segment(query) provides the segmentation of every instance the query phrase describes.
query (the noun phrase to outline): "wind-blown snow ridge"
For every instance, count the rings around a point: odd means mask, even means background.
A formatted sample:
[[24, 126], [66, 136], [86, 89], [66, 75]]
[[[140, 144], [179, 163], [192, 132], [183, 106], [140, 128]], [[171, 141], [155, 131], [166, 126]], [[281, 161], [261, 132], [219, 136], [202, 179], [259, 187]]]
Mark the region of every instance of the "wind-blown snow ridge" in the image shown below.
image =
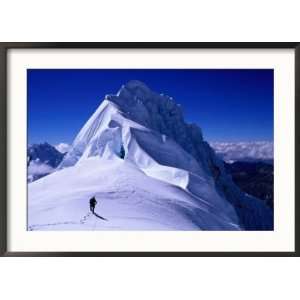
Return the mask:
[[[87, 228], [87, 226], [75, 223], [85, 211], [89, 197], [96, 195], [102, 200], [101, 214], [110, 221], [105, 225], [97, 219], [96, 229], [140, 230], [226, 230], [249, 229], [255, 230], [272, 229], [272, 214], [260, 201], [244, 194], [235, 186], [225, 170], [222, 162], [215, 156], [214, 152], [203, 139], [201, 131], [197, 125], [185, 123], [181, 109], [172, 98], [152, 91], [142, 82], [134, 80], [122, 86], [116, 95], [107, 95], [95, 112], [81, 129], [56, 172], [30, 185], [29, 189], [30, 203], [29, 222], [33, 228], [54, 230], [64, 228], [70, 229]], [[49, 220], [49, 224], [60, 223], [55, 226], [32, 226], [43, 221], [37, 213], [44, 204], [48, 210], [58, 205], [59, 212], [65, 211], [64, 222], [68, 215], [68, 225], [55, 219], [54, 213], [40, 215]], [[123, 148], [125, 154], [123, 159], [119, 158]], [[68, 211], [73, 210], [74, 214]]]

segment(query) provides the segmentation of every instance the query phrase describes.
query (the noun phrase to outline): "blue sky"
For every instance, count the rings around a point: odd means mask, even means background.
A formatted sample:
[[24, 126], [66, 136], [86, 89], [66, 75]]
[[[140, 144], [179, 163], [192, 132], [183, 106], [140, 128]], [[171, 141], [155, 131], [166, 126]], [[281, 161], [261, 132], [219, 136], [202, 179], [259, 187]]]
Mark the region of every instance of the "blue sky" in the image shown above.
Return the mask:
[[233, 69], [229, 70], [215, 69], [180, 70], [176, 69], [168, 70], [127, 69], [123, 70], [95, 69], [70, 69], [66, 70], [46, 69], [28, 69], [27, 74], [28, 118], [28, 133], [29, 143], [38, 143], [47, 141], [52, 144], [57, 144], [62, 142], [71, 143], [78, 132], [102, 101], [105, 95], [117, 93], [121, 85], [133, 79], [142, 81], [154, 91], [172, 96], [183, 108], [186, 121], [191, 122], [196, 122], [202, 129], [205, 139], [209, 141], [273, 141], [273, 70], [262, 69], [258, 70], [251, 69]]

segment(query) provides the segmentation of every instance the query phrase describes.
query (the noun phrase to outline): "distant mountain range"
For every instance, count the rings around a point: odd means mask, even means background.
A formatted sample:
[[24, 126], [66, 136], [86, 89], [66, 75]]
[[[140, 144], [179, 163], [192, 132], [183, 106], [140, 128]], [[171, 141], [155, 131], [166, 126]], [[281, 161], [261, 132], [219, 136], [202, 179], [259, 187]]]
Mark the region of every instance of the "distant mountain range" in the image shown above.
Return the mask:
[[273, 142], [267, 141], [259, 141], [255, 142], [211, 142], [210, 144], [213, 148], [219, 157], [223, 159], [225, 163], [227, 171], [231, 174], [234, 182], [245, 192], [260, 199], [264, 200], [269, 207], [273, 209], [273, 199], [274, 195], [273, 188], [273, 176], [274, 178], [273, 169], [273, 157], [274, 153], [273, 146]]
[[59, 152], [56, 148], [46, 142], [41, 144], [35, 144], [29, 145], [27, 152], [27, 156], [28, 174], [27, 178], [28, 182], [32, 182], [53, 172], [58, 165], [59, 165], [63, 158], [65, 154]]
[[213, 148], [220, 158], [222, 158], [225, 162], [246, 161], [251, 162], [255, 162], [259, 161], [268, 163], [273, 165], [273, 159], [274, 153], [273, 146], [273, 142], [267, 141], [255, 141], [251, 142], [210, 142], [210, 146]]

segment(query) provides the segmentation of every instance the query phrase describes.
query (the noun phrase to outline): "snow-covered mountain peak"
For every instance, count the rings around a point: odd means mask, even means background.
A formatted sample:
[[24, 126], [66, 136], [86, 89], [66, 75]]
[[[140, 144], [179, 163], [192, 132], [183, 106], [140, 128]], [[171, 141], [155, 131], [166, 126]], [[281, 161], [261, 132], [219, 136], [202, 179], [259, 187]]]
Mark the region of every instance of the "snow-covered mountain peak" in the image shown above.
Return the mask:
[[123, 116], [147, 128], [155, 131], [160, 134], [165, 135], [171, 138], [181, 145], [186, 150], [196, 157], [198, 151], [196, 150], [192, 140], [202, 142], [203, 140], [201, 129], [195, 124], [189, 124], [185, 122], [181, 106], [174, 101], [172, 97], [162, 94], [153, 91], [143, 83], [137, 80], [133, 80], [122, 86], [118, 93], [114, 95], [107, 95], [105, 100], [114, 103]]
[[148, 121], [147, 126], [152, 125], [149, 124], [150, 114], [154, 114], [159, 115], [166, 117], [183, 121], [183, 114], [180, 106], [176, 104], [174, 100], [170, 97], [162, 94], [159, 94], [151, 90], [147, 85], [140, 81], [136, 80], [132, 80], [126, 84], [121, 87], [117, 94], [107, 95], [105, 99], [109, 101], [113, 102], [118, 105], [120, 110], [124, 113], [130, 113], [139, 122], [144, 122]]
[[[164, 147], [172, 143], [176, 143], [181, 152], [186, 152], [183, 157], [188, 156], [188, 164], [184, 164], [185, 166], [189, 165], [194, 167], [187, 169], [194, 170], [201, 160], [199, 156], [199, 148], [203, 141], [201, 130], [197, 125], [185, 123], [181, 109], [171, 97], [159, 94], [151, 90], [143, 83], [137, 80], [133, 80], [122, 86], [118, 93], [114, 95], [107, 95], [104, 100], [83, 127], [75, 139], [69, 152], [66, 156], [60, 167], [61, 168], [76, 164], [78, 161], [93, 156], [114, 155], [118, 155], [121, 145], [125, 147], [128, 159], [133, 151], [129, 151], [134, 143], [139, 143], [139, 147], [144, 148], [146, 144], [155, 139], [159, 143], [163, 140]], [[177, 167], [177, 163], [173, 162], [171, 167]]]
[[57, 166], [62, 159], [64, 155], [55, 149], [53, 146], [46, 142], [39, 144], [32, 144], [28, 146], [28, 152], [27, 156], [31, 159], [29, 160], [32, 161], [38, 160], [43, 163], [47, 162], [52, 168]]
[[[78, 173], [78, 177], [71, 180], [70, 187], [78, 181], [79, 189], [89, 194], [84, 185], [89, 185], [91, 180], [96, 180], [101, 174], [101, 180], [110, 174], [108, 170], [110, 165], [116, 165], [117, 169], [112, 172], [118, 181], [116, 185], [111, 185], [110, 190], [121, 186], [125, 191], [130, 180], [135, 181], [134, 176], [144, 175], [144, 185], [148, 180], [158, 180], [163, 189], [173, 189], [185, 195], [179, 202], [184, 201], [191, 196], [196, 204], [193, 208], [185, 209], [179, 213], [188, 217], [192, 210], [193, 221], [201, 228], [222, 228], [231, 229], [244, 228], [251, 229], [264, 228], [268, 229], [272, 227], [272, 215], [259, 201], [244, 194], [235, 185], [226, 171], [222, 162], [203, 138], [201, 130], [196, 124], [189, 124], [185, 122], [181, 108], [172, 98], [153, 91], [140, 81], [134, 80], [122, 86], [116, 94], [107, 95], [94, 113], [84, 125], [74, 140], [73, 144], [61, 163], [58, 169], [70, 169], [56, 172], [61, 175], [50, 174], [46, 181], [51, 185], [64, 176]], [[143, 195], [145, 201], [151, 203], [153, 195], [145, 192], [144, 188], [136, 186], [136, 190]], [[161, 196], [157, 203], [165, 207], [170, 200]], [[92, 187], [97, 191], [101, 191], [101, 185]], [[128, 205], [132, 213], [132, 204], [129, 200]], [[128, 177], [119, 175], [128, 172]], [[149, 213], [143, 210], [143, 217]], [[122, 199], [122, 191], [118, 190]], [[176, 199], [175, 211], [178, 204]], [[64, 193], [69, 193], [63, 188]]]

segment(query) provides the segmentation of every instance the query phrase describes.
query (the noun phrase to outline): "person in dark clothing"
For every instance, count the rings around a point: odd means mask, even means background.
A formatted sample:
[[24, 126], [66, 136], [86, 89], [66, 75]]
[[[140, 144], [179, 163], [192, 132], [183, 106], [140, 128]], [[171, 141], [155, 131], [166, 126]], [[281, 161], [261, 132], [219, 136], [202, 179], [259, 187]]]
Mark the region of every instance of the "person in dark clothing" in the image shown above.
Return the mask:
[[90, 209], [93, 214], [94, 214], [95, 207], [97, 203], [96, 199], [95, 198], [96, 197], [91, 198], [89, 201], [90, 205]]

